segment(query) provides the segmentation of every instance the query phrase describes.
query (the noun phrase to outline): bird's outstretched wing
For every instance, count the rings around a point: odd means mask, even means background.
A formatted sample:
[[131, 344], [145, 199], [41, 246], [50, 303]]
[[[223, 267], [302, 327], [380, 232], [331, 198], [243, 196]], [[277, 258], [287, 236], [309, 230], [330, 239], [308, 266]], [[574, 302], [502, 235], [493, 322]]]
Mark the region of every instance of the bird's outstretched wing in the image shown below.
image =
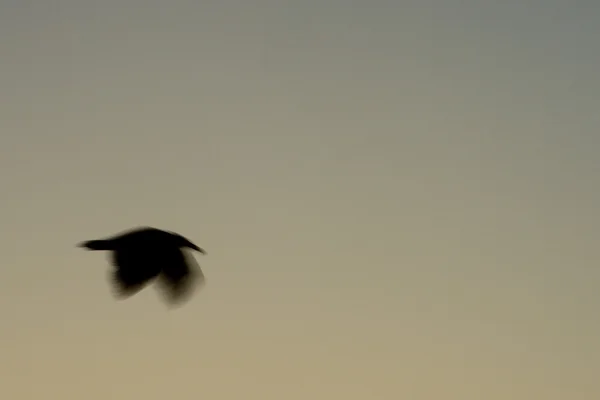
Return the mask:
[[178, 248], [172, 248], [165, 251], [161, 261], [164, 263], [160, 274], [158, 278], [158, 288], [166, 302], [170, 305], [179, 305], [186, 301], [194, 293], [196, 289], [204, 284], [204, 276], [201, 269], [193, 256], [186, 251]]

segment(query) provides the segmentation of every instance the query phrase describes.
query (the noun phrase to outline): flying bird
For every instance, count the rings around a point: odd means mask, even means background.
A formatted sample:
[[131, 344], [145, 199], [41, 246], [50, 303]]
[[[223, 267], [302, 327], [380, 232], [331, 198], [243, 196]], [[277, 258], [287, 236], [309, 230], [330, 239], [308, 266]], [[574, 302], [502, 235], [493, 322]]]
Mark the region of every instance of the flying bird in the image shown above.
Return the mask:
[[191, 249], [205, 255], [205, 251], [186, 238], [176, 233], [149, 227], [140, 227], [103, 239], [91, 240], [80, 243], [78, 247], [96, 251], [110, 251], [114, 269], [110, 273], [110, 279], [114, 293], [117, 298], [124, 299], [137, 293], [152, 282], [156, 282], [166, 301], [173, 305], [181, 303], [190, 297], [196, 287], [204, 283], [203, 273], [193, 257], [186, 249]]

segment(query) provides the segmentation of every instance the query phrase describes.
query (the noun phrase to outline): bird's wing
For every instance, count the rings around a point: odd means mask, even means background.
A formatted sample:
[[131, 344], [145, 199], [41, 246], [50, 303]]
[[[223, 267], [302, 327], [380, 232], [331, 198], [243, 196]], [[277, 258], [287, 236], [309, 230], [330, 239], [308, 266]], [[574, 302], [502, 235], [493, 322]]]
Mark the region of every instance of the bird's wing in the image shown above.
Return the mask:
[[181, 304], [186, 300], [194, 293], [196, 288], [204, 284], [204, 276], [201, 269], [193, 256], [187, 252], [178, 248], [172, 248], [165, 251], [164, 255], [162, 271], [158, 279], [158, 287], [166, 301], [172, 305]]
[[160, 272], [160, 266], [148, 253], [132, 250], [120, 250], [113, 253], [113, 264], [115, 268], [110, 274], [110, 278], [115, 296], [119, 298], [127, 298], [138, 292], [151, 282]]
[[114, 296], [120, 299], [124, 299], [132, 296], [140, 291], [150, 283], [152, 279], [139, 275], [123, 273], [126, 271], [117, 269], [110, 272], [110, 277], [111, 287], [112, 287]]

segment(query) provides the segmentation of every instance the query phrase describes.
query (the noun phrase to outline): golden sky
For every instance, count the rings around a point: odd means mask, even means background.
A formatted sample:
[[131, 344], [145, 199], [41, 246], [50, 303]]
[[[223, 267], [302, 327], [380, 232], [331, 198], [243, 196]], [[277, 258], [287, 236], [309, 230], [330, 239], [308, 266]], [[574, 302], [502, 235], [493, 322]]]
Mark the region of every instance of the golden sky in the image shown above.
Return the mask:
[[[542, 0], [473, 1], [231, 0], [208, 1], [106, 0], [0, 0], [0, 300], [2, 352], [0, 399], [127, 399], [362, 400], [366, 399], [449, 400], [600, 399], [600, 326], [599, 209], [600, 7], [591, 3]], [[151, 287], [125, 302], [114, 301], [107, 283], [107, 255], [76, 249], [77, 242], [107, 236], [140, 224], [178, 231], [208, 251], [198, 258], [207, 277], [206, 287], [181, 309], [168, 310]]]

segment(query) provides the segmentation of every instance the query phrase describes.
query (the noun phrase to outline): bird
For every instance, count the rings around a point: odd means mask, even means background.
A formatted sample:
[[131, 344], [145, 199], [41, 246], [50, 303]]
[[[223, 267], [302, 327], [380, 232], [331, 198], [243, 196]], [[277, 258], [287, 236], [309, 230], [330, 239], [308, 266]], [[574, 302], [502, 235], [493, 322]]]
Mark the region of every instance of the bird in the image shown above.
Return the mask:
[[151, 283], [156, 283], [166, 302], [171, 305], [181, 304], [191, 296], [197, 286], [204, 284], [204, 276], [195, 259], [186, 249], [194, 250], [202, 254], [207, 254], [204, 250], [183, 236], [174, 232], [163, 230], [148, 226], [140, 226], [103, 239], [89, 240], [79, 243], [78, 247], [92, 251], [110, 251], [112, 264], [114, 268], [110, 271], [109, 276], [114, 296], [119, 299], [126, 299], [136, 294]]

